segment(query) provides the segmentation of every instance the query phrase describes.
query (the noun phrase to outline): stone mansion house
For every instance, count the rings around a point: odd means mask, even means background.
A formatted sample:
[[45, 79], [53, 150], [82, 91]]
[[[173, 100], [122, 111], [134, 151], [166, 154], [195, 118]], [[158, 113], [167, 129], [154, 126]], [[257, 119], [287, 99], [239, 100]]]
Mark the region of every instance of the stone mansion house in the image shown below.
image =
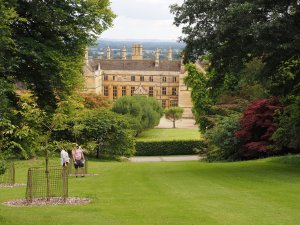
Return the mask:
[[160, 60], [158, 48], [156, 50], [155, 55], [155, 59], [143, 59], [143, 46], [139, 44], [134, 44], [132, 47], [132, 55], [131, 59], [127, 59], [125, 46], [121, 51], [122, 59], [111, 59], [111, 51], [109, 47], [107, 48], [106, 55], [106, 59], [94, 59], [88, 60], [87, 55], [84, 69], [85, 85], [86, 92], [100, 94], [112, 101], [116, 100], [122, 96], [143, 95], [153, 97], [160, 101], [163, 108], [178, 106], [184, 108], [184, 112], [183, 117], [189, 118], [193, 117], [191, 109], [192, 107], [190, 90], [184, 84], [183, 79], [186, 74], [182, 60], [172, 60], [172, 49], [168, 49], [168, 56], [167, 60]]

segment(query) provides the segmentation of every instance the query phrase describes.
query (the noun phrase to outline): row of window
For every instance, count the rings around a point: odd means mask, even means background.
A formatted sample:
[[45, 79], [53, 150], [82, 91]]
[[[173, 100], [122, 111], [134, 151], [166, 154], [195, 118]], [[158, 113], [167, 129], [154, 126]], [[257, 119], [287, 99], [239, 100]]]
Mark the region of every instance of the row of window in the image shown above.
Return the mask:
[[[109, 91], [108, 86], [104, 86], [104, 90], [103, 92], [104, 96], [109, 96]], [[117, 96], [117, 86], [113, 86], [113, 98], [116, 98]], [[150, 96], [154, 96], [154, 89], [153, 87], [149, 87], [149, 91], [148, 95]], [[126, 86], [122, 86], [122, 96], [126, 96], [127, 95]], [[166, 87], [162, 87], [161, 90], [161, 94], [163, 95], [167, 95], [167, 89]], [[173, 96], [177, 96], [177, 89], [176, 87], [172, 87], [172, 94]], [[137, 87], [131, 87], [130, 90], [130, 95], [133, 96], [134, 92], [136, 88]]]
[[[167, 77], [165, 76], [163, 76], [161, 80], [161, 81], [165, 83], [166, 81], [167, 83]], [[139, 81], [145, 81], [145, 76], [139, 76], [140, 80], [139, 78]], [[177, 78], [176, 76], [172, 76], [172, 82], [177, 82]], [[131, 76], [131, 81], [137, 81], [136, 78], [138, 76]], [[153, 81], [153, 76], [149, 76], [149, 82], [153, 82], [154, 80]], [[104, 75], [104, 80], [107, 81], [108, 81], [108, 75]], [[117, 81], [117, 77], [116, 76], [112, 76], [113, 80], [112, 78], [113, 81]]]
[[[178, 101], [176, 100], [170, 100], [170, 107], [177, 107], [178, 105]], [[162, 107], [165, 108], [167, 107], [167, 100], [163, 100], [165, 99], [161, 100], [162, 104]]]

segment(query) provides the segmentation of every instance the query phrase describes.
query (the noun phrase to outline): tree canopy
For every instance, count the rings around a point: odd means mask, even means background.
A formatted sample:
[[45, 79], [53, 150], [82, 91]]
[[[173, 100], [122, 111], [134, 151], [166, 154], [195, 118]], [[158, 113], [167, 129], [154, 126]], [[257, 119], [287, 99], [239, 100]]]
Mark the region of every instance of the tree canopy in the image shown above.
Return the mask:
[[180, 107], [172, 107], [165, 110], [165, 117], [169, 120], [173, 122], [173, 128], [175, 128], [175, 124], [177, 120], [181, 119], [184, 111], [184, 109]]
[[147, 128], [152, 128], [159, 124], [160, 119], [163, 114], [163, 110], [160, 103], [155, 99], [150, 97], [140, 96], [123, 96], [116, 101], [113, 106], [112, 111], [122, 115], [126, 115], [130, 116], [131, 120], [132, 129], [136, 131], [136, 135], [137, 135]]
[[80, 87], [83, 83], [81, 72], [83, 64], [83, 56], [87, 46], [91, 44], [96, 40], [97, 36], [112, 25], [112, 21], [115, 16], [111, 10], [109, 0], [88, 0], [82, 1], [72, 0], [60, 1], [54, 0], [48, 1], [30, 0], [0, 0], [1, 22], [0, 27], [1, 35], [1, 51], [0, 71], [2, 77], [12, 76], [15, 81], [21, 81], [39, 97], [38, 102], [43, 107], [48, 106], [55, 108], [57, 101], [71, 94], [75, 89]]
[[[221, 1], [199, 0], [186, 0], [181, 6], [176, 4], [171, 6], [171, 11], [175, 16], [175, 25], [183, 27], [182, 31], [185, 36], [181, 39], [186, 43], [185, 54], [185, 61], [196, 61], [201, 55], [210, 54], [211, 69], [213, 67], [218, 75], [218, 82], [223, 82], [226, 73], [240, 71], [246, 63], [258, 57], [264, 64], [261, 73], [263, 81], [266, 76], [277, 81], [279, 78], [277, 72], [285, 63], [292, 64], [292, 61], [299, 60], [300, 54], [300, 4], [299, 0], [277, 1], [262, 0], [246, 1], [239, 1], [233, 0]], [[286, 82], [282, 82], [276, 86], [280, 88], [288, 86], [290, 89], [299, 84], [299, 73], [297, 77], [283, 77], [292, 81]], [[297, 65], [293, 64], [293, 71], [299, 70], [299, 62]], [[289, 85], [293, 83], [293, 87]], [[275, 91], [279, 89], [271, 89]]]
[[[186, 0], [180, 5], [176, 4], [171, 6], [171, 11], [175, 17], [174, 25], [182, 26], [183, 36], [181, 40], [186, 43], [185, 53], [185, 62], [198, 62], [204, 59], [209, 61], [206, 74], [199, 73], [196, 66], [186, 65], [188, 75], [185, 79], [186, 84], [192, 88], [193, 109], [196, 119], [200, 126], [201, 131], [208, 133], [207, 137], [215, 148], [211, 148], [212, 158], [233, 159], [237, 155], [250, 149], [253, 153], [265, 151], [265, 155], [299, 151], [298, 135], [300, 127], [299, 107], [300, 79], [300, 0], [275, 1], [265, 0], [226, 0], [222, 1], [210, 0]], [[263, 131], [268, 124], [270, 132], [263, 136], [264, 145], [256, 144], [259, 140], [254, 138], [249, 144], [243, 142], [244, 135], [234, 136], [239, 126], [245, 129], [256, 125], [256, 118], [262, 118], [260, 108], [253, 110], [250, 117], [240, 121], [236, 120], [242, 111], [244, 115], [250, 112], [246, 105], [256, 104], [261, 105], [275, 95], [283, 110], [265, 111], [270, 117], [266, 117], [266, 123], [254, 130], [248, 129], [248, 134], [253, 137]], [[243, 151], [239, 152], [239, 147], [229, 144], [225, 146], [219, 141], [219, 137], [227, 137], [233, 144], [238, 138], [243, 144]], [[271, 104], [270, 110], [275, 107]], [[236, 114], [236, 118], [230, 116]], [[258, 154], [252, 154], [255, 158]], [[274, 124], [269, 125], [272, 120]], [[218, 135], [219, 130], [222, 134]]]

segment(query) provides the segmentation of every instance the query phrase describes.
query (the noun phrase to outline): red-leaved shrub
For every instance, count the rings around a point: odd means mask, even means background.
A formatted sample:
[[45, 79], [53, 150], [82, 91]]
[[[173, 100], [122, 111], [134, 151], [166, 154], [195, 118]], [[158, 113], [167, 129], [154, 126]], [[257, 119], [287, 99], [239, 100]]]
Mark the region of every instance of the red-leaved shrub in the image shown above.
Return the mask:
[[276, 129], [274, 122], [274, 114], [276, 110], [282, 110], [282, 108], [278, 98], [276, 97], [272, 97], [267, 99], [257, 99], [251, 102], [251, 104], [246, 108], [240, 121], [241, 125], [241, 129], [235, 132], [235, 136], [240, 139], [243, 144], [243, 150], [241, 151], [242, 157], [249, 158], [254, 158], [259, 156], [263, 156], [268, 154], [270, 150], [270, 145], [273, 143], [271, 139], [272, 135]]

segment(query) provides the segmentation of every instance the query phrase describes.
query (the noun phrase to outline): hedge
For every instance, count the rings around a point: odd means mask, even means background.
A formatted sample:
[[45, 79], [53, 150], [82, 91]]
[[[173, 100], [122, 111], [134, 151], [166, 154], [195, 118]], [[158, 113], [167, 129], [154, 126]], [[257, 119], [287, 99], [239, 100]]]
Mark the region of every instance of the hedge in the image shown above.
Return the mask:
[[136, 156], [149, 156], [170, 155], [180, 155], [195, 154], [194, 148], [201, 149], [207, 148], [206, 147], [206, 145], [204, 141], [196, 140], [174, 140], [172, 141], [141, 141], [137, 141], [136, 144]]

